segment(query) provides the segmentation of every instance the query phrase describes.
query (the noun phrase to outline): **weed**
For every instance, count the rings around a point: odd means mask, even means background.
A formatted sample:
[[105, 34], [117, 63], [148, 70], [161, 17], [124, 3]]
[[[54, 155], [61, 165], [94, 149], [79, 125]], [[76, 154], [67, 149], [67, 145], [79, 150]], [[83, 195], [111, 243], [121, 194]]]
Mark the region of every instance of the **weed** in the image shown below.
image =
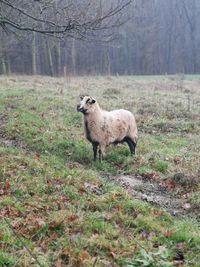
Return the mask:
[[192, 194], [191, 199], [191, 203], [192, 203], [194, 208], [199, 209], [200, 207], [200, 192], [196, 192]]
[[7, 253], [0, 250], [0, 266], [9, 266], [7, 267], [12, 266], [15, 264], [16, 260], [16, 258], [12, 256], [13, 255]]
[[155, 164], [155, 166], [156, 170], [162, 173], [166, 173], [169, 167], [169, 164], [166, 162], [159, 160], [157, 160]]
[[166, 267], [171, 267], [174, 265], [167, 259], [169, 258], [169, 254], [168, 250], [164, 247], [160, 247], [158, 251], [156, 252], [147, 252], [146, 250], [142, 249], [141, 249], [140, 253], [141, 254], [136, 257], [129, 263], [125, 266], [128, 267], [138, 267], [142, 266], [155, 267], [161, 267], [159, 266]]

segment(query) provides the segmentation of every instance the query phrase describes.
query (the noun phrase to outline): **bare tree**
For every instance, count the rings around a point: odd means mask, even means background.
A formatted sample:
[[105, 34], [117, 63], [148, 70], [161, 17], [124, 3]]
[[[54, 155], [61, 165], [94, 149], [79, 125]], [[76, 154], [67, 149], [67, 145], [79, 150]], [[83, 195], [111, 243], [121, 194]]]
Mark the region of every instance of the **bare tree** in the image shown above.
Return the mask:
[[[72, 74], [131, 74], [200, 73], [200, 26], [200, 1], [196, 0], [118, 0], [28, 0], [0, 0], [0, 73], [14, 73], [55, 75]], [[3, 23], [6, 18], [16, 24]], [[6, 31], [13, 32], [13, 34], [6, 34]], [[49, 35], [60, 38], [49, 38]], [[73, 28], [66, 28], [69, 24]], [[97, 40], [104, 40], [104, 42], [97, 42]], [[128, 17], [128, 22], [123, 24]], [[91, 40], [96, 42], [84, 42]]]
[[197, 35], [196, 30], [198, 24], [197, 19], [197, 4], [196, 0], [191, 1], [187, 1], [183, 0], [181, 4], [182, 4], [183, 12], [185, 16], [186, 20], [186, 21], [189, 27], [189, 32], [191, 40], [191, 48], [193, 68], [192, 72], [195, 73], [197, 72], [197, 59], [196, 36]]
[[124, 22], [123, 11], [133, 0], [109, 0], [111, 1], [101, 0], [96, 1], [88, 0], [28, 0], [0, 0], [0, 25], [4, 30], [11, 31], [19, 30], [20, 31], [28, 31], [51, 35], [58, 37], [66, 37], [70, 36], [84, 39], [94, 37], [95, 34], [99, 35], [99, 30], [104, 31], [104, 37], [109, 34], [105, 32], [110, 28], [118, 26]]

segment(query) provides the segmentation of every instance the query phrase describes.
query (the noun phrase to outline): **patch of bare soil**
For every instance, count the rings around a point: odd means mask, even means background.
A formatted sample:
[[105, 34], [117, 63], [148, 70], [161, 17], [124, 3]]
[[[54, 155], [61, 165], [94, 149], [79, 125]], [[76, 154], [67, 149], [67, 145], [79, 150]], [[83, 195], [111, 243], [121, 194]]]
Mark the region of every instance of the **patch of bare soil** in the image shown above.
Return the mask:
[[182, 215], [188, 213], [189, 209], [191, 208], [189, 203], [187, 203], [187, 197], [183, 198], [185, 197], [180, 198], [176, 192], [172, 191], [172, 192], [165, 189], [155, 182], [149, 181], [140, 176], [123, 175], [115, 177], [112, 177], [109, 179], [119, 184], [125, 189], [136, 199], [140, 199], [153, 204], [164, 209], [169, 212], [173, 215]]

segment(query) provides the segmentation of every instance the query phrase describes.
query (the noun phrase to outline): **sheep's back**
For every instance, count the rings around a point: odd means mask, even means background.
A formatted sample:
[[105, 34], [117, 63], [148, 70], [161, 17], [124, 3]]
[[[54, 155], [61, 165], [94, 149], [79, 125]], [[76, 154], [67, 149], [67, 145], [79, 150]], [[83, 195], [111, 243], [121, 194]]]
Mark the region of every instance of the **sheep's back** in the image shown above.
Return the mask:
[[133, 138], [134, 136], [134, 139], [137, 135], [137, 129], [134, 116], [133, 115], [131, 112], [123, 109], [119, 109], [121, 110], [114, 110], [109, 112], [105, 112], [106, 122], [108, 129], [108, 137], [109, 141], [107, 142], [111, 143], [116, 141], [120, 141], [124, 139], [124, 137], [129, 136]]

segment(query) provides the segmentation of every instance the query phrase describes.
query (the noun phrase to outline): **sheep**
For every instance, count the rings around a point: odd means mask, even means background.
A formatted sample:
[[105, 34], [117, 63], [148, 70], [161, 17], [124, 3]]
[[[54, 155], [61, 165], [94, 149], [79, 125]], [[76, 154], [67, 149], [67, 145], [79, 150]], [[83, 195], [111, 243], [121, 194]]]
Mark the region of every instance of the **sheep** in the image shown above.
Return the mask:
[[97, 155], [97, 149], [99, 148], [99, 162], [105, 157], [105, 153], [106, 147], [110, 144], [117, 144], [125, 141], [128, 145], [131, 153], [131, 156], [135, 155], [136, 144], [137, 138], [137, 127], [135, 119], [133, 115], [130, 111], [122, 109], [118, 110], [108, 111], [101, 109], [98, 103], [93, 97], [89, 96], [81, 96], [80, 98], [81, 100], [79, 105], [77, 105], [77, 111], [83, 113], [84, 117], [84, 124], [85, 134], [88, 141], [91, 142], [93, 147], [94, 161], [96, 161]]

